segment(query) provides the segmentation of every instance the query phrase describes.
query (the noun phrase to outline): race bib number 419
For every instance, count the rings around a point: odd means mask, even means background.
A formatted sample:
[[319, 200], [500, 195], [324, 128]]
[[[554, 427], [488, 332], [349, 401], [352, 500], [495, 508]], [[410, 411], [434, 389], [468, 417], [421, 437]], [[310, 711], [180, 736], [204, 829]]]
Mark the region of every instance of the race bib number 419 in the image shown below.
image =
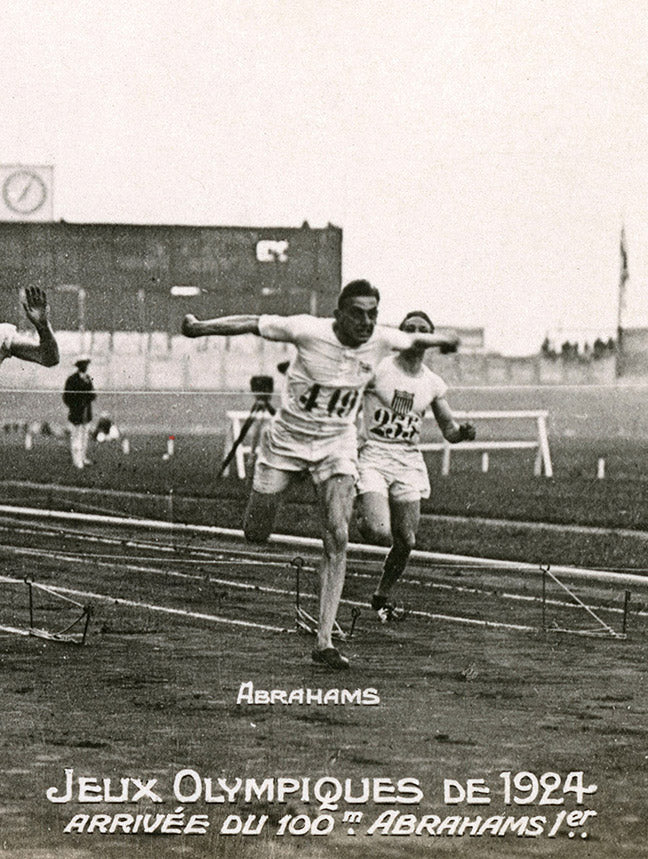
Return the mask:
[[314, 384], [298, 397], [297, 403], [302, 410], [316, 417], [333, 417], [344, 418], [350, 415], [358, 402], [360, 393], [357, 389], [339, 388], [331, 388]]

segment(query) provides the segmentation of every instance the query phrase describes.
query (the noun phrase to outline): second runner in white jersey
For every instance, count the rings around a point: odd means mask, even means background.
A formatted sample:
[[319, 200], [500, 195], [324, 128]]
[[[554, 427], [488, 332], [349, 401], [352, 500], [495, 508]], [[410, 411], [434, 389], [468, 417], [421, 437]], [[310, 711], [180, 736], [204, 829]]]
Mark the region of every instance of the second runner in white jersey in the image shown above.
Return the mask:
[[389, 356], [380, 363], [364, 397], [362, 437], [364, 441], [360, 451], [358, 493], [374, 492], [399, 501], [413, 501], [430, 496], [430, 485], [426, 466], [418, 445], [424, 411], [437, 399], [445, 396], [448, 387], [441, 378], [423, 364], [414, 375], [400, 366], [399, 356]]
[[367, 440], [376, 441], [382, 444], [397, 444], [416, 446], [420, 438], [421, 425], [424, 413], [434, 400], [446, 396], [447, 386], [442, 378], [423, 365], [415, 376], [406, 372], [399, 364], [399, 356], [393, 355], [384, 359], [377, 368], [374, 378], [366, 390], [363, 409], [364, 425], [364, 433]]
[[[423, 364], [424, 351], [416, 343], [412, 349], [404, 351], [397, 356], [386, 358], [379, 366], [364, 399], [364, 444], [359, 453], [358, 506], [358, 527], [364, 538], [379, 544], [391, 543], [378, 584], [371, 600], [372, 608], [383, 623], [400, 619], [405, 615], [389, 601], [392, 589], [404, 570], [415, 543], [420, 518], [421, 500], [430, 496], [430, 483], [425, 462], [419, 444], [422, 420], [425, 410], [430, 406], [436, 422], [445, 439], [452, 443], [475, 438], [475, 429], [470, 423], [458, 425], [446, 400], [446, 386], [442, 379]], [[432, 334], [434, 325], [425, 311], [408, 312], [399, 329], [409, 333]]]

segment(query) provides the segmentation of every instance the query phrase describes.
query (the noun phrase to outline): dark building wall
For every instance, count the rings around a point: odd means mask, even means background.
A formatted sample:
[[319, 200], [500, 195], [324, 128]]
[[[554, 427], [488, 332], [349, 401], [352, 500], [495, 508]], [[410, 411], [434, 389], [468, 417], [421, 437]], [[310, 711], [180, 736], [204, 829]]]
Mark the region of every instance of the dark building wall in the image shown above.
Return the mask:
[[[50, 293], [55, 326], [60, 329], [160, 331], [178, 332], [181, 317], [188, 311], [202, 317], [236, 313], [281, 313], [315, 312], [319, 315], [331, 315], [341, 284], [341, 258], [342, 230], [331, 225], [323, 229], [297, 228], [260, 228], [5, 222], [0, 224], [0, 320], [17, 320], [20, 306], [19, 292], [29, 285], [40, 285]], [[171, 288], [175, 286], [199, 287], [201, 293], [192, 297], [172, 297]]]

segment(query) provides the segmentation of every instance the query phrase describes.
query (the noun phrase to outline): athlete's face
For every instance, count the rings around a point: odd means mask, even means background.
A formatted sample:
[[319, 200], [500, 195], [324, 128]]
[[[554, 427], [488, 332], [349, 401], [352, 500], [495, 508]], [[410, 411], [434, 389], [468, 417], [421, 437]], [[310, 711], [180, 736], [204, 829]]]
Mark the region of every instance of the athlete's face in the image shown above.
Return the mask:
[[345, 301], [342, 306], [335, 311], [335, 317], [337, 325], [337, 333], [340, 339], [345, 345], [358, 346], [368, 341], [374, 330], [377, 321], [378, 307], [378, 300], [372, 296], [356, 296]]
[[402, 330], [408, 333], [432, 333], [432, 329], [429, 323], [423, 317], [411, 316], [402, 324], [401, 329]]
[[[433, 333], [433, 329], [425, 318], [417, 316], [411, 316], [406, 319], [404, 323], [400, 326], [402, 330], [408, 333]], [[425, 351], [425, 347], [421, 347], [414, 346], [406, 352], [412, 356], [422, 356]]]

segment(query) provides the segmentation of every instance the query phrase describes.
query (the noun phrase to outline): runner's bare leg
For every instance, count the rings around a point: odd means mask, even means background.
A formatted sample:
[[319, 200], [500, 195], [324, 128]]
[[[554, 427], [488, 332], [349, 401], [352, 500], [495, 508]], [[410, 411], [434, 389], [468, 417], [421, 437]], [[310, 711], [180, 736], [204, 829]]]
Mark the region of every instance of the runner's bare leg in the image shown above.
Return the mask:
[[356, 523], [363, 538], [371, 543], [390, 547], [392, 542], [391, 523], [391, 513], [388, 498], [380, 493], [371, 491], [361, 494], [358, 498]]
[[387, 597], [395, 583], [404, 571], [410, 554], [415, 546], [418, 527], [420, 519], [420, 501], [395, 501], [391, 500], [390, 504], [392, 529], [392, 547], [385, 561], [383, 571], [376, 590], [377, 595]]
[[250, 494], [244, 520], [244, 535], [249, 542], [262, 543], [267, 542], [274, 526], [275, 519], [279, 504], [280, 493], [261, 493], [253, 489]]
[[323, 555], [320, 567], [320, 590], [319, 627], [317, 645], [319, 649], [329, 648], [333, 646], [331, 636], [345, 580], [349, 522], [352, 514], [354, 495], [354, 479], [347, 475], [338, 475], [332, 477], [317, 487], [321, 521], [323, 528]]

